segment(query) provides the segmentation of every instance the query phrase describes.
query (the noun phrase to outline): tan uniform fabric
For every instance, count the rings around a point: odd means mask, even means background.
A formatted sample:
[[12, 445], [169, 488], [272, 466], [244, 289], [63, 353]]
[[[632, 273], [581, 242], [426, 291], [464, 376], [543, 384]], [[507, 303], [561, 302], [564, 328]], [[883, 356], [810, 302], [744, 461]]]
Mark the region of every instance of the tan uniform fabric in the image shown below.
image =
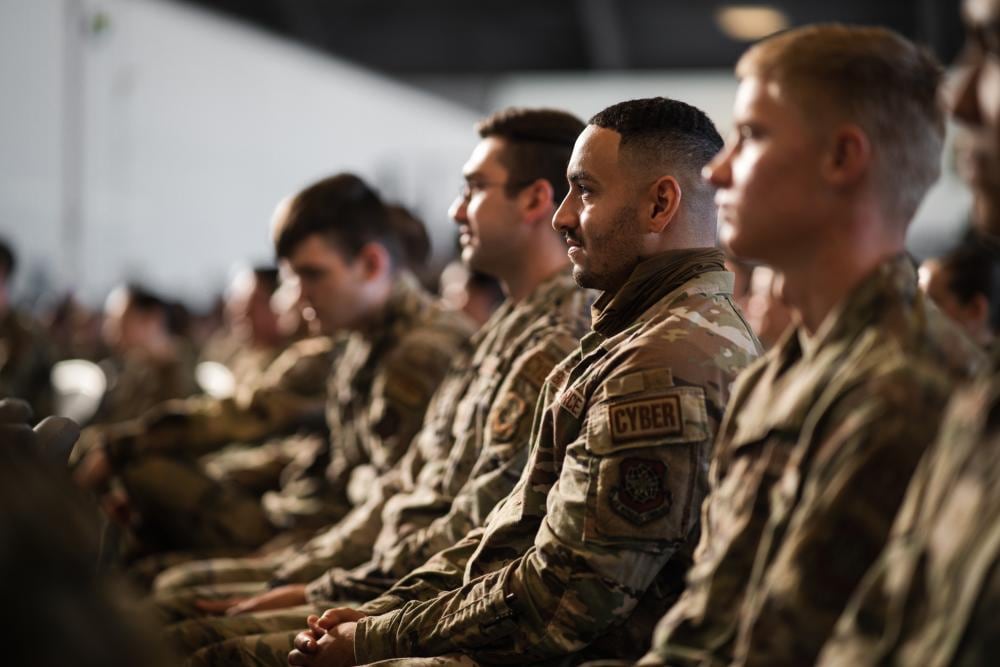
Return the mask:
[[890, 523], [920, 454], [932, 439], [953, 382], [968, 377], [982, 359], [980, 351], [918, 291], [915, 272], [907, 259], [901, 256], [881, 266], [830, 315], [812, 340], [797, 328], [740, 378], [718, 440], [711, 475], [712, 490], [702, 509], [701, 537], [684, 595], [658, 625], [652, 650], [639, 664], [700, 665], [811, 665], [851, 592], [884, 543]]

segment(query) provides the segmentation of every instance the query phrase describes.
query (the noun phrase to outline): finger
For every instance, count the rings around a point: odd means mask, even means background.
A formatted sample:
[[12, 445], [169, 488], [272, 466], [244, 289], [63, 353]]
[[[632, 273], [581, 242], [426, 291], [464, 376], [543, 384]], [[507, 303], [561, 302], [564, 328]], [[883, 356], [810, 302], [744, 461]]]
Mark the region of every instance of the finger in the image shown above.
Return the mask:
[[326, 610], [318, 620], [316, 624], [325, 630], [337, 626], [341, 621], [342, 613], [340, 608]]
[[45, 453], [51, 460], [64, 464], [68, 461], [72, 449], [80, 436], [80, 426], [67, 418], [50, 416], [35, 426], [34, 430]]
[[300, 651], [307, 653], [312, 653], [316, 652], [318, 645], [314, 637], [308, 632], [299, 632], [296, 636], [293, 642], [293, 646]]
[[358, 621], [366, 615], [352, 608], [335, 608], [326, 610], [317, 623], [321, 627], [326, 631], [342, 623]]
[[29, 404], [25, 400], [10, 398], [0, 399], [0, 423], [11, 424], [26, 424], [30, 422], [32, 418], [32, 410]]
[[288, 664], [294, 666], [299, 666], [308, 667], [311, 657], [298, 650], [292, 650], [288, 656]]
[[312, 615], [307, 619], [307, 623], [313, 635], [313, 637], [317, 639], [321, 637], [325, 634], [325, 630], [318, 625], [318, 616]]

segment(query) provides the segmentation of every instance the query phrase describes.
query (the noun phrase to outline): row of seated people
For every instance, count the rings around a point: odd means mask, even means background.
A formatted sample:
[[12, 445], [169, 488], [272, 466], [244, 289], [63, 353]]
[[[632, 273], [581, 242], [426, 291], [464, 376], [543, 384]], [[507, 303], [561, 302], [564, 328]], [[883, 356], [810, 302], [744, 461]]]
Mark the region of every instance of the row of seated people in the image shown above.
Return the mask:
[[[989, 664], [996, 643], [997, 557], [992, 365], [982, 346], [924, 296], [904, 247], [906, 227], [938, 173], [945, 123], [938, 96], [942, 69], [926, 52], [885, 29], [811, 25], [767, 39], [742, 56], [732, 138], [726, 145], [707, 115], [684, 102], [660, 97], [613, 104], [585, 122], [551, 109], [509, 109], [484, 119], [453, 208], [466, 264], [498, 278], [508, 298], [480, 329], [424, 293], [401, 263], [400, 240], [377, 193], [352, 174], [340, 174], [311, 185], [278, 205], [273, 226], [275, 253], [294, 273], [323, 333], [341, 342], [332, 356], [324, 409], [327, 434], [281, 470], [277, 488], [264, 493], [208, 474], [186, 410], [163, 410], [80, 439], [74, 475], [101, 498], [120, 540], [118, 558], [136, 579], [153, 583], [142, 609], [180, 658], [193, 665], [278, 665], [568, 663], [612, 659], [649, 665]], [[1000, 2], [967, 2], [974, 65], [951, 103], [956, 116], [978, 130], [977, 225], [996, 233], [999, 113], [978, 88], [997, 65], [984, 31], [996, 30]], [[793, 322], [765, 353], [736, 302], [716, 233], [733, 256], [770, 266]], [[284, 414], [281, 388], [241, 409], [239, 420], [259, 440]]]

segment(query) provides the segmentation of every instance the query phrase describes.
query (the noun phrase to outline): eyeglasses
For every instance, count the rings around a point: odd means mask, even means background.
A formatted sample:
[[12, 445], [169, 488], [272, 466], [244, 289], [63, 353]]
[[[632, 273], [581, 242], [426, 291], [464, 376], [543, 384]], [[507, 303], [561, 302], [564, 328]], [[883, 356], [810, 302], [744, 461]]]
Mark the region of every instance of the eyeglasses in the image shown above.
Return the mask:
[[489, 182], [473, 180], [466, 181], [459, 186], [458, 191], [458, 197], [467, 203], [474, 194], [480, 193], [492, 187], [509, 187], [522, 188], [532, 183], [538, 179], [524, 179], [511, 182]]

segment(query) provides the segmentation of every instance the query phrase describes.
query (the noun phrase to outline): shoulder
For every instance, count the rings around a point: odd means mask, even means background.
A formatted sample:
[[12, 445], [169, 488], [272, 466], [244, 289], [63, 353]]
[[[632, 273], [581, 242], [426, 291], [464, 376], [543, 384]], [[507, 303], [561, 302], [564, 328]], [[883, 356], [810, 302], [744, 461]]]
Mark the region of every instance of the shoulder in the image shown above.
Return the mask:
[[678, 383], [697, 385], [724, 384], [720, 389], [728, 394], [728, 387], [736, 377], [760, 356], [762, 351], [759, 343], [729, 297], [723, 293], [692, 292], [657, 305], [652, 313], [618, 341], [608, 341], [613, 346], [614, 370], [609, 379], [642, 371], [669, 368]]

